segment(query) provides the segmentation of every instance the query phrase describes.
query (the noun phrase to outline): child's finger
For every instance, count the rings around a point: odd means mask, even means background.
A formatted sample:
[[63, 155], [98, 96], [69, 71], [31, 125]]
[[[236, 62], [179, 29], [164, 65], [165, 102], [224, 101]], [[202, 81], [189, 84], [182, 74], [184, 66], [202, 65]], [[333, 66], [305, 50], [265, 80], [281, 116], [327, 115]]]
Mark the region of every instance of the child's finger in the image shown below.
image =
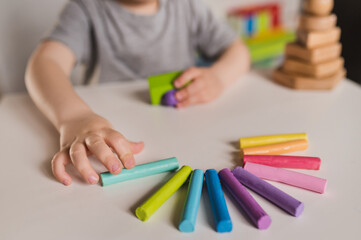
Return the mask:
[[180, 90], [177, 91], [175, 95], [177, 100], [179, 101], [183, 101], [191, 96], [195, 95], [201, 90], [202, 86], [202, 80], [200, 79], [195, 79], [193, 82], [184, 88]]
[[191, 96], [190, 96], [182, 101], [178, 103], [177, 104], [177, 108], [183, 108], [188, 106], [197, 104], [202, 103], [201, 99], [199, 95], [200, 94], [196, 94]]
[[191, 68], [190, 68], [185, 71], [174, 81], [174, 85], [176, 88], [180, 88], [184, 86], [185, 84], [194, 79], [201, 74], [201, 69], [193, 67]]
[[144, 148], [144, 142], [135, 142], [129, 141], [131, 149], [131, 152], [132, 150], [133, 154], [137, 154], [141, 152]]
[[105, 138], [106, 143], [114, 150], [123, 164], [124, 168], [130, 168], [134, 167], [135, 163], [134, 157], [129, 142], [120, 134], [116, 132], [113, 133], [108, 135]]
[[86, 153], [86, 149], [83, 143], [76, 142], [71, 145], [69, 152], [70, 158], [73, 163], [74, 166], [77, 170], [82, 176], [85, 180], [87, 182], [90, 184], [95, 184], [98, 182], [99, 178], [92, 166], [91, 166], [88, 158]]
[[65, 166], [70, 163], [71, 163], [71, 161], [67, 152], [63, 151], [60, 151], [54, 156], [51, 162], [52, 166], [52, 171], [57, 180], [67, 186], [71, 184], [72, 180], [72, 179], [68, 173], [66, 171]]
[[91, 135], [85, 139], [85, 142], [87, 147], [106, 167], [112, 174], [118, 174], [120, 173], [122, 169], [120, 161], [118, 160], [109, 147], [102, 138], [96, 135]]

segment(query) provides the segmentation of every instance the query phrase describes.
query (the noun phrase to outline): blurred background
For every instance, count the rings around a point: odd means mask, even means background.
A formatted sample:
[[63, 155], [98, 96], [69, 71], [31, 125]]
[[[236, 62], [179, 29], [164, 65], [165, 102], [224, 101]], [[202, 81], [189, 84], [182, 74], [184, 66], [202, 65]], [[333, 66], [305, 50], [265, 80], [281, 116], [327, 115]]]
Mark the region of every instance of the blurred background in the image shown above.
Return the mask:
[[[208, 4], [216, 16], [230, 24], [237, 31], [251, 49], [252, 54], [253, 68], [272, 68], [282, 61], [282, 50], [285, 43], [294, 40], [294, 32], [296, 28], [302, 0], [201, 0]], [[59, 14], [67, 0], [24, 0], [20, 1], [8, 0], [0, 0], [0, 93], [25, 91], [24, 78], [24, 73], [27, 61], [44, 34], [52, 28]], [[342, 54], [345, 59], [345, 66], [347, 70], [347, 77], [361, 85], [361, 34], [359, 30], [361, 23], [361, 1], [349, 0], [335, 0], [334, 12], [338, 17], [338, 25], [342, 28], [341, 42], [343, 46]], [[72, 78], [75, 84], [80, 84], [82, 69], [75, 70]], [[257, 14], [253, 19], [247, 17], [250, 11]], [[264, 32], [271, 32], [271, 34], [260, 34]]]

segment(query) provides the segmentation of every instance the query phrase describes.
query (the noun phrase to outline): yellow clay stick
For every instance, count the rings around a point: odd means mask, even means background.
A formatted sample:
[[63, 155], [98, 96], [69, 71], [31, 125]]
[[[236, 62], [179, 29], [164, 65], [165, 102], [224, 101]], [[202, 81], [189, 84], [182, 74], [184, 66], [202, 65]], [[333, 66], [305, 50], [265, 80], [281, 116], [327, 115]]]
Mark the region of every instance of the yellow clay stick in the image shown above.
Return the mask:
[[305, 133], [297, 133], [293, 134], [282, 134], [276, 135], [258, 136], [254, 137], [240, 138], [240, 148], [244, 148], [260, 146], [284, 142], [296, 140], [300, 140], [302, 139], [307, 141], [307, 134]]
[[136, 215], [140, 220], [144, 221], [148, 220], [153, 213], [171, 196], [185, 183], [188, 177], [192, 171], [191, 167], [185, 165], [170, 179], [156, 192], [147, 200], [140, 206], [136, 210]]
[[241, 149], [243, 150], [243, 155], [277, 155], [299, 151], [307, 149], [309, 143], [305, 140], [293, 140], [295, 141], [291, 141], [273, 144], [261, 146], [245, 148]]

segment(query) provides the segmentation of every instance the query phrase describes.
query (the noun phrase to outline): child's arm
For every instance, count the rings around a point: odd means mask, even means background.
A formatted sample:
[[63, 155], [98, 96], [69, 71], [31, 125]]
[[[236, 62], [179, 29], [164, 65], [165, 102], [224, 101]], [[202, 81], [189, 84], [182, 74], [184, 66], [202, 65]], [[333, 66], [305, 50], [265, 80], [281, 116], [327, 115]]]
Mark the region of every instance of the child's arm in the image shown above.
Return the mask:
[[113, 151], [116, 153], [123, 164], [127, 168], [131, 168], [135, 165], [133, 154], [141, 151], [145, 145], [142, 142], [136, 143], [128, 141], [125, 137], [113, 129], [112, 125], [105, 119], [94, 113], [84, 101], [77, 95], [72, 86], [69, 77], [75, 63], [75, 55], [69, 48], [60, 42], [52, 41], [48, 41], [41, 44], [32, 56], [28, 64], [25, 79], [27, 88], [30, 95], [34, 102], [43, 113], [52, 123], [56, 127], [60, 134], [60, 150], [54, 157], [52, 161], [52, 169], [55, 177], [61, 182], [66, 185], [71, 185], [71, 178], [65, 169], [66, 165], [72, 163], [86, 181], [91, 184], [97, 183], [99, 179], [98, 175], [90, 164], [87, 155], [92, 154], [96, 156], [107, 168], [112, 174], [119, 174], [122, 168], [120, 161], [114, 156]]
[[180, 88], [190, 81], [193, 81], [189, 85], [180, 90], [176, 93], [176, 97], [179, 102], [176, 107], [182, 108], [191, 105], [210, 102], [220, 96], [223, 91], [250, 69], [250, 56], [247, 48], [240, 40], [236, 40], [227, 48], [218, 60], [210, 68], [200, 68], [196, 67], [190, 68], [183, 73], [181, 75], [174, 83], [177, 88]]

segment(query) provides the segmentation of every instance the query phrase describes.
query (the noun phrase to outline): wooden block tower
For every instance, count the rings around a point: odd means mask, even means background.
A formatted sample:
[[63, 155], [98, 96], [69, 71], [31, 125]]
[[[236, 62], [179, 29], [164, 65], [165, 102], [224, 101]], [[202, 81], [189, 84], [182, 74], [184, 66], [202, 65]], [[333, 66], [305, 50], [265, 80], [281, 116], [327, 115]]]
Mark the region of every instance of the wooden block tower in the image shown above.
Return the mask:
[[282, 66], [274, 71], [273, 75], [273, 79], [277, 82], [288, 87], [296, 89], [307, 89], [326, 90], [331, 89], [337, 85], [337, 83], [345, 77], [346, 72], [344, 68], [344, 59], [340, 56], [342, 47], [339, 42], [341, 31], [336, 25], [337, 18], [335, 14], [330, 14], [334, 4], [333, 0], [303, 0], [302, 7], [302, 11], [297, 32], [297, 41], [286, 45], [285, 52], [285, 60]]

